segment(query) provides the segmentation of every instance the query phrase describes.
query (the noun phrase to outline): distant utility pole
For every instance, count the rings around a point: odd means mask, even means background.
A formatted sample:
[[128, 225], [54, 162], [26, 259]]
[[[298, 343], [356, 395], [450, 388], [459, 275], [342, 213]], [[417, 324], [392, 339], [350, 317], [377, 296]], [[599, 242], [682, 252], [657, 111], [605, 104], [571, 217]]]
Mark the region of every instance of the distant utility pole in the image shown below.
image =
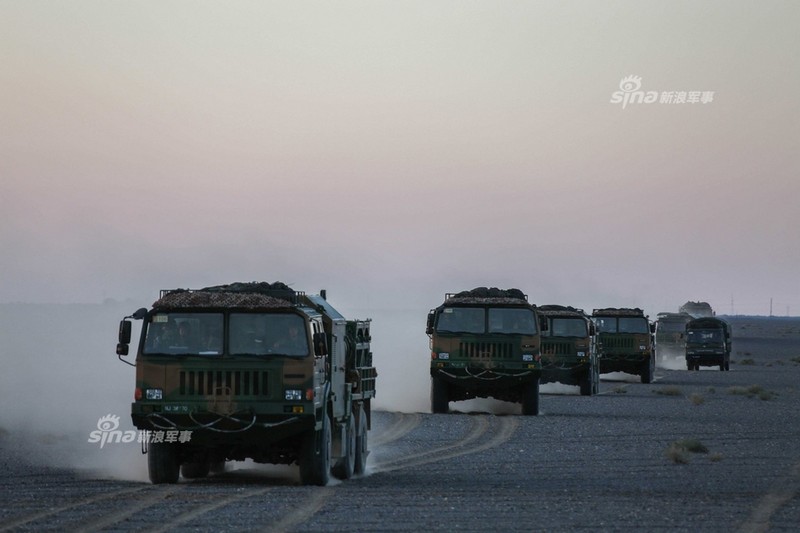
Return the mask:
[[730, 305], [731, 313], [730, 311], [731, 316], [733, 316], [735, 315], [734, 306], [734, 298], [732, 293], [731, 297], [731, 301]]
[[770, 298], [770, 309], [769, 316], [772, 317], [773, 315], [773, 298]]

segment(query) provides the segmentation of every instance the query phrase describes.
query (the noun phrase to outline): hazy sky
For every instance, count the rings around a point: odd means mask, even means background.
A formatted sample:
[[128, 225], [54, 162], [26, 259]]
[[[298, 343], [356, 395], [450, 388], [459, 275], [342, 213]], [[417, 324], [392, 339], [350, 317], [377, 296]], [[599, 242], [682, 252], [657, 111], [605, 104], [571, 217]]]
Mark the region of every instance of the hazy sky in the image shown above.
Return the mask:
[[[0, 0], [0, 302], [98, 302], [108, 298], [154, 301], [159, 289], [251, 280], [283, 280], [309, 292], [324, 287], [350, 308], [420, 308], [424, 311], [439, 304], [444, 293], [482, 285], [522, 288], [534, 303], [561, 303], [586, 307], [639, 305], [653, 315], [692, 299], [706, 300], [722, 311], [766, 314], [773, 297], [775, 314], [800, 314], [800, 208], [800, 5], [796, 2], [597, 2], [432, 2], [325, 2], [69, 1]], [[642, 91], [714, 92], [712, 102], [613, 104], [610, 97], [627, 75], [640, 76]]]

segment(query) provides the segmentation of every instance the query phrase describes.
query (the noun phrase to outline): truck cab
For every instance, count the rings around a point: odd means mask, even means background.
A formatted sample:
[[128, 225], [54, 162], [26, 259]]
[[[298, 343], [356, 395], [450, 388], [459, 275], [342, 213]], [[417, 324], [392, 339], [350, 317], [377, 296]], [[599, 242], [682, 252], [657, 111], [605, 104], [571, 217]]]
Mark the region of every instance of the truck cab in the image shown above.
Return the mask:
[[180, 474], [185, 478], [203, 477], [227, 461], [251, 459], [256, 462], [299, 465], [302, 482], [309, 484], [326, 484], [330, 470], [343, 480], [365, 470], [371, 399], [375, 395], [375, 371], [369, 346], [369, 321], [346, 321], [326, 300], [325, 295], [307, 295], [279, 283], [240, 283], [193, 290], [164, 290], [151, 309], [141, 309], [121, 322], [117, 354], [121, 358], [127, 355], [131, 329], [130, 319], [143, 321], [136, 356], [136, 382], [131, 414], [134, 425], [151, 436], [144, 444], [152, 483], [177, 483]]
[[542, 383], [553, 382], [579, 386], [581, 395], [590, 396], [599, 392], [599, 364], [595, 348], [595, 326], [582, 309], [558, 305], [544, 305], [537, 308], [538, 312], [547, 320], [548, 328], [542, 335]]
[[539, 380], [541, 376], [541, 331], [546, 322], [540, 320], [536, 307], [528, 303], [527, 296], [517, 289], [506, 290], [478, 288], [468, 291], [446, 295], [444, 303], [429, 312], [426, 331], [430, 338], [431, 360], [431, 409], [433, 413], [447, 413], [450, 402], [478, 398], [491, 398], [521, 404], [524, 415], [537, 415], [539, 410]]
[[711, 317], [705, 317], [691, 320], [685, 325], [686, 341], [685, 350], [687, 370], [699, 370], [699, 366], [719, 366], [720, 371], [728, 371], [730, 366], [731, 338], [730, 325], [723, 320]]
[[655, 361], [654, 343], [652, 335], [655, 330], [655, 326], [649, 322], [648, 318], [640, 308], [606, 308], [604, 309], [595, 309], [592, 314], [592, 320], [595, 324], [597, 333], [597, 347], [601, 373], [616, 372], [624, 372], [641, 376], [641, 383], [651, 383], [654, 377]]

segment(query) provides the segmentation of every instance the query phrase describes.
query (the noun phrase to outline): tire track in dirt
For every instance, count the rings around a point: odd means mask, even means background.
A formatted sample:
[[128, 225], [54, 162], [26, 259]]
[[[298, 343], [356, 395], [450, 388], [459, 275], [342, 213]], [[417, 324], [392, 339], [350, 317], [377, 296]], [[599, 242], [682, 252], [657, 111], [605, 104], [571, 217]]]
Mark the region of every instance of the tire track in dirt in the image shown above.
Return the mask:
[[[26, 524], [61, 514], [103, 501], [127, 496], [140, 492], [153, 489], [149, 486], [140, 486], [140, 487], [124, 489], [83, 498], [57, 507], [38, 512], [25, 516], [14, 518], [4, 524], [0, 524], [0, 532], [8, 531]], [[163, 498], [164, 491], [160, 491], [160, 497]]]
[[777, 485], [775, 489], [765, 495], [761, 498], [748, 519], [738, 530], [741, 533], [762, 533], [768, 531], [770, 527], [770, 521], [773, 515], [784, 505], [795, 497], [800, 491], [800, 463], [796, 463], [791, 470], [789, 476]]
[[[456, 457], [480, 452], [499, 445], [509, 440], [513, 435], [519, 423], [516, 417], [473, 416], [473, 425], [467, 437], [452, 444], [412, 454], [375, 464], [372, 468], [373, 473], [389, 472], [400, 469], [419, 466]], [[473, 444], [486, 434], [492, 426], [495, 426], [492, 437], [479, 445], [473, 446]]]

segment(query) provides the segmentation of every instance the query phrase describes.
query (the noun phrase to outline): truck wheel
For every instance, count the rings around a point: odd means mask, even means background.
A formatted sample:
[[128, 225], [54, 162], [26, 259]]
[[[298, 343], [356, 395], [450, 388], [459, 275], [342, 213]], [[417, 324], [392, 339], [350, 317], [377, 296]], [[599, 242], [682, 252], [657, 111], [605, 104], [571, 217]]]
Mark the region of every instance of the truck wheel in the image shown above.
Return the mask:
[[150, 443], [148, 451], [148, 471], [150, 480], [153, 484], [172, 483], [177, 483], [180, 471], [176, 445], [169, 443]]
[[729, 361], [725, 361], [724, 366], [725, 367], [725, 371], [729, 371], [730, 369], [730, 363]]
[[337, 462], [334, 467], [333, 473], [338, 478], [344, 480], [351, 478], [355, 470], [356, 442], [356, 428], [353, 414], [351, 414], [346, 426], [346, 434], [344, 442], [342, 442], [342, 447], [344, 454]]
[[654, 357], [651, 356], [647, 363], [643, 366], [641, 374], [641, 382], [647, 384], [652, 383], [654, 376]]
[[593, 392], [592, 381], [592, 377], [591, 372], [588, 372], [587, 375], [582, 378], [579, 383], [580, 389], [580, 394], [583, 396], [591, 396]]
[[693, 364], [689, 361], [687, 360], [686, 364], [688, 372], [693, 370]]
[[447, 383], [440, 379], [432, 376], [431, 381], [431, 411], [435, 414], [447, 414], [449, 409], [448, 391], [448, 387]]
[[368, 433], [366, 415], [363, 406], [359, 413], [357, 425], [356, 438], [355, 463], [354, 473], [359, 475], [365, 473], [368, 453]]
[[528, 416], [535, 416], [539, 414], [539, 382], [538, 379], [536, 381], [524, 386], [522, 398], [522, 414]]
[[323, 419], [323, 425], [321, 429], [309, 431], [306, 436], [301, 453], [300, 464], [300, 472], [301, 482], [305, 485], [315, 485], [324, 486], [328, 483], [330, 476], [331, 446], [331, 434], [330, 419], [327, 413]]

